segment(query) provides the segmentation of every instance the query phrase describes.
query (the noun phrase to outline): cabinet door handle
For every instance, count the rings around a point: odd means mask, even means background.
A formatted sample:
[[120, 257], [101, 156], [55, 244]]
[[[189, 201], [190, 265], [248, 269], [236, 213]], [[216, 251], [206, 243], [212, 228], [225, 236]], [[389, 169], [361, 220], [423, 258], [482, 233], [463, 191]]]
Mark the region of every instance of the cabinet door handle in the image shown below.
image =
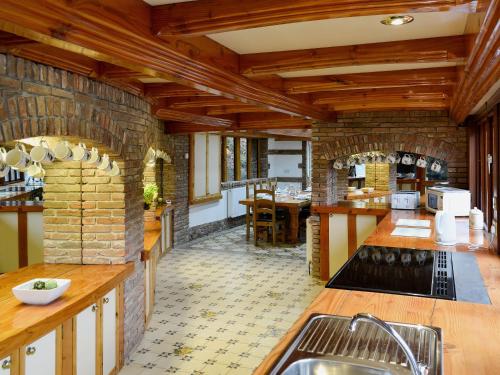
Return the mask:
[[105, 304], [109, 303], [109, 299], [110, 298], [106, 297], [103, 299], [103, 303]]
[[1, 367], [2, 369], [6, 370], [11, 368], [11, 360], [4, 360]]
[[96, 312], [96, 311], [98, 308], [98, 306], [94, 304], [92, 307], [92, 312]]
[[36, 348], [32, 346], [28, 346], [26, 350], [26, 355], [31, 355], [35, 354], [36, 350]]

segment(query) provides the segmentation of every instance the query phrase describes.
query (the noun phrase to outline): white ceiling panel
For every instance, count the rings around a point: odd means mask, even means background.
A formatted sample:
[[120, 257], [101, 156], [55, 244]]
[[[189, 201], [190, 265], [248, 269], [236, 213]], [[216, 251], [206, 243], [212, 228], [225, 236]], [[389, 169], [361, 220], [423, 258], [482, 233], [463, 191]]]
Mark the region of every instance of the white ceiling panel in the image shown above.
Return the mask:
[[451, 12], [430, 12], [424, 13], [411, 14], [416, 19], [411, 23], [399, 26], [386, 26], [379, 22], [388, 15], [341, 18], [303, 22], [226, 32], [208, 35], [214, 40], [240, 54], [280, 51], [328, 47], [336, 46], [405, 40], [457, 35], [463, 35], [467, 19], [467, 13]]
[[399, 70], [418, 69], [444, 67], [455, 66], [459, 64], [453, 62], [436, 62], [432, 63], [408, 63], [386, 64], [360, 65], [327, 68], [279, 73], [279, 76], [286, 78], [307, 77], [329, 75], [348, 74], [373, 72]]

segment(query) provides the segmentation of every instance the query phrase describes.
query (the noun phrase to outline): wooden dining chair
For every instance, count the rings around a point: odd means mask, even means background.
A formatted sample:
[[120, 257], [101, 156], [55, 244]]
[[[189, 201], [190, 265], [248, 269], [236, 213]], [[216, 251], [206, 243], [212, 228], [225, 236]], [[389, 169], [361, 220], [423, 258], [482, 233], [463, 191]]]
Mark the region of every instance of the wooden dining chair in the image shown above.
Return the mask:
[[272, 236], [272, 243], [275, 247], [278, 235], [280, 235], [280, 240], [284, 242], [285, 240], [285, 217], [277, 215], [276, 206], [276, 197], [274, 188], [270, 190], [266, 189], [258, 189], [254, 184], [253, 224], [254, 232], [254, 242], [256, 246], [258, 243], [259, 236], [261, 232], [265, 233], [267, 242], [269, 230], [271, 228]]

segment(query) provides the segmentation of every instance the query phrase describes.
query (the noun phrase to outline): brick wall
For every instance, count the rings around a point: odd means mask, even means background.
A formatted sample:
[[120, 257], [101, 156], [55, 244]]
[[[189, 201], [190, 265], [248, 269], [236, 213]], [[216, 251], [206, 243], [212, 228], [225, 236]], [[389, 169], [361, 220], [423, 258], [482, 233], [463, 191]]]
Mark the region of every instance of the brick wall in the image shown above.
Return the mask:
[[[313, 165], [312, 202], [316, 205], [322, 205], [334, 203], [345, 194], [343, 189], [347, 187], [346, 178], [344, 170], [338, 171], [333, 169], [333, 161], [337, 158], [370, 151], [381, 151], [387, 153], [395, 151], [403, 151], [426, 155], [444, 160], [448, 163], [449, 171], [449, 178], [451, 185], [459, 187], [467, 187], [468, 183], [467, 158], [467, 141], [465, 128], [460, 128], [450, 120], [446, 111], [397, 111], [393, 112], [364, 112], [339, 114], [336, 123], [314, 123], [312, 131]], [[319, 277], [319, 219], [313, 216], [313, 274]], [[391, 168], [390, 173], [392, 179], [395, 174], [395, 169]], [[391, 189], [396, 188], [391, 180], [389, 185]]]
[[382, 190], [386, 191], [390, 190], [390, 163], [376, 163], [372, 164], [366, 164], [366, 168], [365, 187], [373, 187], [377, 190]]
[[44, 215], [44, 253], [47, 262], [66, 263], [121, 263], [131, 261], [135, 262], [135, 273], [125, 282], [125, 355], [129, 355], [141, 338], [144, 330], [143, 307], [144, 296], [143, 267], [138, 258], [143, 246], [143, 159], [148, 148], [162, 149], [172, 155], [173, 165], [167, 168], [166, 196], [174, 199], [175, 210], [176, 239], [187, 240], [187, 163], [183, 153], [188, 151], [187, 137], [170, 137], [164, 134], [164, 124], [151, 116], [150, 104], [143, 99], [108, 85], [83, 76], [0, 53], [0, 144], [10, 143], [19, 139], [43, 136], [82, 140], [89, 146], [97, 146], [101, 152], [106, 152], [119, 162], [121, 176], [111, 177], [79, 163], [65, 163], [57, 162], [47, 168]]

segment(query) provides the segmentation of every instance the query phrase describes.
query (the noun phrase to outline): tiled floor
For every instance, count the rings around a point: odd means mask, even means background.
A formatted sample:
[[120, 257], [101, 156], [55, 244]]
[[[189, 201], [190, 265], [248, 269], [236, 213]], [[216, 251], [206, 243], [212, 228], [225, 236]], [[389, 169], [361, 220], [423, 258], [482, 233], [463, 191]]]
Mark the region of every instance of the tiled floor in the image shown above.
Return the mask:
[[203, 238], [175, 250], [161, 260], [158, 270], [158, 285], [155, 310], [149, 327], [137, 351], [132, 357], [132, 362], [121, 371], [121, 375], [186, 374], [236, 374], [240, 375], [251, 374], [287, 330], [322, 289], [324, 285], [308, 276], [305, 258], [305, 245], [273, 248], [253, 246], [245, 241], [243, 226]]

